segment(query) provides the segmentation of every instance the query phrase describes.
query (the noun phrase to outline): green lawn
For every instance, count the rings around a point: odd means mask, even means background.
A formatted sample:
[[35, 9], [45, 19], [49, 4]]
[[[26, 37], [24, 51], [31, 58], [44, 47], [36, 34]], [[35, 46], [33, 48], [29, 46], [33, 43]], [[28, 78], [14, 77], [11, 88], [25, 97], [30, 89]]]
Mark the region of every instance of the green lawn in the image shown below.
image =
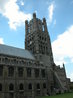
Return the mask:
[[62, 94], [51, 96], [39, 97], [40, 98], [73, 98], [73, 93], [64, 93], [66, 94]]

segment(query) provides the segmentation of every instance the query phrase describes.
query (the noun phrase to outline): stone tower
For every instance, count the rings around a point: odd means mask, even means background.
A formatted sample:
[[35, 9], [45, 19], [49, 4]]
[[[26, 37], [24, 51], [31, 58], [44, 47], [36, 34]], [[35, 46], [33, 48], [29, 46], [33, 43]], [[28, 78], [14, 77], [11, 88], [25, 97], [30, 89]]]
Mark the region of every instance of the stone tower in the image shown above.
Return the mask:
[[46, 20], [47, 19], [43, 18], [43, 21], [37, 18], [36, 19], [36, 15], [37, 14], [33, 13], [33, 18], [29, 23], [26, 19], [25, 24], [25, 49], [30, 50], [37, 58], [37, 55], [45, 55], [49, 56], [49, 57], [51, 61], [52, 62], [53, 62], [53, 58], [51, 44], [50, 38], [47, 28]]
[[44, 65], [45, 66], [47, 67], [47, 72], [46, 72], [48, 75], [47, 80], [49, 81], [47, 81], [49, 85], [48, 84], [48, 88], [50, 88], [50, 91], [48, 92], [52, 91], [52, 90], [54, 87], [53, 83], [54, 85], [53, 74], [53, 65], [54, 63], [52, 51], [50, 38], [49, 33], [47, 27], [46, 20], [47, 19], [43, 18], [43, 21], [37, 18], [36, 19], [36, 15], [37, 14], [33, 13], [33, 17], [31, 21], [30, 19], [29, 23], [26, 19], [25, 23], [25, 49], [26, 49], [32, 52], [32, 53], [38, 61], [42, 62]]

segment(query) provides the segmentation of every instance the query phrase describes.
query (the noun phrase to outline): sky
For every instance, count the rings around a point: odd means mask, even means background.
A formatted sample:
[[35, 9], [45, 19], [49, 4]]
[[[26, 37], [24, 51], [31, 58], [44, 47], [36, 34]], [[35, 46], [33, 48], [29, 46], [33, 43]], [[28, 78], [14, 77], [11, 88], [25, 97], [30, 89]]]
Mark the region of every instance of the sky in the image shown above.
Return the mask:
[[67, 77], [71, 79], [72, 82], [73, 80], [73, 43], [72, 45], [73, 41], [73, 0], [0, 0], [0, 44], [3, 44], [16, 47], [23, 48], [25, 47], [24, 40], [25, 42], [25, 20], [29, 20], [32, 19], [32, 14], [35, 12], [37, 16], [37, 17], [41, 19], [45, 17], [47, 22], [48, 31], [51, 39], [53, 55], [54, 57], [54, 62], [62, 67], [62, 66], [64, 62], [65, 66]]

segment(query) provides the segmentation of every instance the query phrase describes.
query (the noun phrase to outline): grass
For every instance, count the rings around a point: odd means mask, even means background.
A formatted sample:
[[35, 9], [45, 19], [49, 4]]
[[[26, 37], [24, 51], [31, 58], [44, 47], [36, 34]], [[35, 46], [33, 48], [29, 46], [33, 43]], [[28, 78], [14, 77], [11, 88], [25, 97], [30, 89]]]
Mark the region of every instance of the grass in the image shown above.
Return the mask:
[[66, 94], [61, 94], [52, 96], [48, 96], [40, 97], [38, 98], [73, 98], [73, 93], [64, 93]]

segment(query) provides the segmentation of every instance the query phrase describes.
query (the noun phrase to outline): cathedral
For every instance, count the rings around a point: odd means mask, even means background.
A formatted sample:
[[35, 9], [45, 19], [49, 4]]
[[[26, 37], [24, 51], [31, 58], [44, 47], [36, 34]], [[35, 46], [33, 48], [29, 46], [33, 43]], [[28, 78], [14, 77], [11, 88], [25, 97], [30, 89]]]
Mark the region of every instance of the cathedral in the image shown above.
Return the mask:
[[10, 46], [0, 44], [0, 98], [36, 98], [37, 96], [41, 96], [52, 95], [58, 93], [63, 93], [69, 90], [69, 88], [67, 80], [65, 68], [64, 63], [62, 68], [59, 67], [61, 66], [56, 66], [56, 64], [54, 62], [53, 55], [49, 33], [47, 27], [46, 20], [44, 17], [41, 21], [39, 18], [37, 18], [35, 13], [33, 13], [33, 16], [31, 20], [30, 21], [26, 20], [25, 23], [25, 49], [22, 49]]

